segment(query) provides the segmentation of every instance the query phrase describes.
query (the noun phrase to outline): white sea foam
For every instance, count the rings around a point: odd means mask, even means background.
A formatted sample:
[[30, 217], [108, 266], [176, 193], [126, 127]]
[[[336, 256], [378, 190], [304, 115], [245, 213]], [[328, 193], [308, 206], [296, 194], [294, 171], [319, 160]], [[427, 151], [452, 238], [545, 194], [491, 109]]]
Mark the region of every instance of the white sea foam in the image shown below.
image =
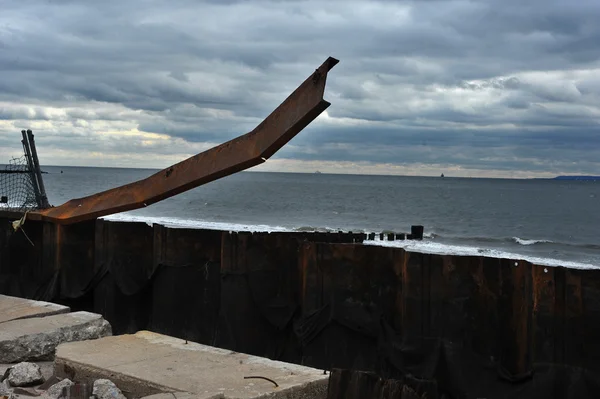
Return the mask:
[[170, 217], [154, 217], [140, 216], [121, 213], [103, 217], [102, 219], [112, 221], [143, 222], [149, 225], [158, 224], [173, 228], [184, 228], [205, 229], [227, 231], [262, 232], [283, 232], [292, 230], [280, 226], [258, 225], [206, 221], [186, 219]]
[[[483, 257], [523, 260], [537, 265], [555, 267], [561, 266], [576, 269], [600, 269], [600, 266], [578, 262], [568, 261], [524, 255], [493, 249], [489, 249], [472, 246], [451, 245], [427, 240], [421, 241], [413, 240], [381, 241], [377, 236], [376, 240], [365, 240], [364, 245], [372, 245], [403, 248], [408, 251], [433, 254], [467, 256], [485, 256]], [[183, 228], [206, 229], [225, 231], [250, 232], [286, 232], [301, 231], [305, 232], [316, 231], [331, 231], [335, 232], [339, 230], [322, 228], [312, 230], [307, 227], [301, 227], [296, 229], [279, 226], [259, 225], [205, 221], [170, 217], [155, 217], [131, 215], [126, 213], [120, 213], [101, 218], [112, 221], [143, 222], [149, 225], [158, 224], [173, 228]], [[526, 240], [518, 239], [524, 241], [523, 245], [532, 245], [528, 242], [536, 243], [545, 241], [537, 240]], [[424, 237], [434, 238], [438, 236], [432, 233]], [[515, 242], [519, 242], [515, 236]]]
[[552, 241], [548, 240], [540, 240], [528, 239], [524, 239], [517, 237], [513, 237], [512, 239], [517, 243], [521, 245], [532, 245], [540, 243], [552, 243]]
[[464, 246], [444, 244], [438, 242], [405, 240], [403, 241], [392, 241], [368, 240], [363, 244], [390, 247], [395, 247], [402, 248], [408, 251], [414, 252], [445, 255], [472, 256], [481, 256], [495, 258], [521, 260], [542, 266], [559, 267], [559, 266], [576, 269], [600, 269], [600, 266], [584, 263], [524, 255], [493, 249], [488, 249], [468, 246]]
[[[149, 225], [158, 224], [173, 228], [211, 229], [212, 230], [244, 232], [327, 232], [337, 233], [344, 230], [325, 227], [312, 227], [308, 226], [288, 227], [258, 224], [229, 223], [225, 222], [216, 222], [193, 219], [187, 219], [172, 217], [148, 216], [141, 216], [124, 213], [119, 213], [100, 218], [111, 221], [132, 222], [143, 222]], [[352, 230], [355, 232], [363, 232], [358, 230]]]

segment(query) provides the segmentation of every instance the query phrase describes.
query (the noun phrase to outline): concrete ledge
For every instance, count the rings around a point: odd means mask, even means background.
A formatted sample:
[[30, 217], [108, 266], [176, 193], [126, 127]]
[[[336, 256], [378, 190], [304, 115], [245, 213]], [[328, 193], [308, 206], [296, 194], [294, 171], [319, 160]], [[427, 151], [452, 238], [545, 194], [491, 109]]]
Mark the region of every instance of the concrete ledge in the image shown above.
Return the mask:
[[[95, 379], [104, 378], [112, 380], [128, 398], [137, 398], [160, 393], [171, 392], [200, 399], [217, 398], [231, 398], [248, 399], [261, 398], [282, 399], [327, 398], [328, 377], [323, 371], [220, 349], [145, 331], [136, 334], [102, 338], [93, 342], [73, 342], [60, 345], [57, 349], [55, 361], [55, 372], [60, 377], [89, 382]], [[266, 377], [276, 382], [278, 386], [264, 379], [246, 379], [253, 376]]]
[[70, 311], [69, 307], [47, 302], [37, 301], [4, 295], [0, 295], [0, 324], [8, 321], [36, 317], [41, 317], [59, 314], [67, 313]]
[[103, 337], [111, 334], [111, 325], [99, 315], [87, 312], [75, 312], [73, 313], [61, 314], [39, 318], [32, 318], [8, 321], [0, 324], [0, 363], [11, 363], [30, 360], [48, 360], [53, 358], [56, 347], [60, 344], [66, 342], [88, 340]]

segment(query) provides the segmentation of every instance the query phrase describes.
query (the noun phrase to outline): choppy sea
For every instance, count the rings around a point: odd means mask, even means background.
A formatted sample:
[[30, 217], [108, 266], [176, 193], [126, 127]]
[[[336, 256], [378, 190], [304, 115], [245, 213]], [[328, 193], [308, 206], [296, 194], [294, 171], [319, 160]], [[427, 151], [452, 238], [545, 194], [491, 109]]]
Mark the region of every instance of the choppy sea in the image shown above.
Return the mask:
[[[243, 172], [208, 184], [142, 209], [109, 216], [110, 219], [156, 222], [176, 226], [243, 231], [311, 231], [410, 232], [410, 225], [424, 225], [426, 238], [422, 241], [375, 241], [367, 244], [400, 246], [416, 251], [425, 252], [519, 258], [540, 264], [579, 267], [600, 266], [600, 181], [523, 180], [347, 175]], [[141, 169], [67, 167], [45, 167], [44, 179], [50, 203], [57, 206], [68, 200], [88, 195], [149, 176], [157, 170]]]

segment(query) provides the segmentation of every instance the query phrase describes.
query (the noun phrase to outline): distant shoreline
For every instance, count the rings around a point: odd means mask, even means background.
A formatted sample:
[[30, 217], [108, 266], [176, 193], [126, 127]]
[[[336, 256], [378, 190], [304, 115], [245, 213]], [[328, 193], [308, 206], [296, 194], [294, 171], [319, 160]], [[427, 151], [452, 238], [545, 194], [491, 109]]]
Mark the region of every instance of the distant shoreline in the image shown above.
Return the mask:
[[[269, 173], [282, 174], [325, 175], [367, 176], [402, 177], [440, 179], [440, 175], [413, 175], [391, 174], [359, 173], [324, 172], [320, 170], [306, 171], [286, 171], [256, 170], [249, 169], [237, 173]], [[444, 178], [453, 179], [471, 179], [494, 180], [562, 180], [600, 181], [600, 176], [588, 175], [561, 175], [553, 177], [509, 177], [505, 176], [501, 177], [477, 176], [450, 176], [444, 175]], [[155, 172], [159, 172], [165, 168], [157, 168], [122, 166], [85, 166], [63, 165], [45, 165], [41, 168], [54, 168], [59, 169], [59, 171], [53, 171], [43, 170], [42, 173], [47, 174], [52, 174], [59, 173], [61, 169], [66, 171], [70, 168], [105, 169], [126, 170], [138, 170]], [[0, 162], [0, 169], [3, 165]]]
[[556, 180], [583, 180], [600, 181], [600, 176], [595, 176], [581, 175], [579, 176], [576, 175], [572, 176], [558, 176], [553, 179]]

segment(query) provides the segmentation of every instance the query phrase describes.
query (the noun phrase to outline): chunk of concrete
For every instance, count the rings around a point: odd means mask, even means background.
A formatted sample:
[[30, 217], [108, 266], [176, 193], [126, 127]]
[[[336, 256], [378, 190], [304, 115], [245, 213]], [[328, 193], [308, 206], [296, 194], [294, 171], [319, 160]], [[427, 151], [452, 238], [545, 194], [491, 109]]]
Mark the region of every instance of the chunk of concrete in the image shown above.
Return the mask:
[[111, 381], [107, 379], [99, 379], [94, 382], [92, 394], [96, 396], [97, 399], [126, 399], [119, 388]]
[[[58, 377], [65, 377], [82, 382], [89, 382], [102, 378], [110, 379], [121, 389], [128, 398], [137, 398], [164, 392], [187, 393], [197, 398], [222, 398], [252, 399], [257, 398], [284, 399], [327, 398], [328, 376], [321, 370], [271, 360], [207, 346], [141, 330], [137, 334], [103, 338], [92, 342], [73, 342], [60, 345], [57, 349], [55, 360], [55, 371]], [[266, 377], [277, 384], [261, 378], [247, 377]]]
[[49, 388], [41, 395], [42, 399], [58, 399], [62, 394], [63, 389], [70, 386], [74, 385], [75, 383], [68, 379], [64, 379], [59, 382], [53, 385]]
[[34, 363], [26, 362], [21, 362], [11, 367], [7, 380], [11, 387], [26, 387], [40, 384], [44, 382], [44, 378], [43, 377], [40, 366]]
[[111, 335], [111, 325], [99, 315], [87, 312], [75, 312], [73, 313], [61, 314], [39, 318], [33, 318], [9, 321], [1, 324], [0, 333], [0, 363], [12, 363], [30, 360], [44, 360], [51, 359], [58, 345], [65, 342], [80, 341], [100, 338]]
[[[44, 361], [40, 362], [35, 362], [40, 368], [44, 381], [48, 381], [54, 373], [54, 365], [53, 361]], [[7, 369], [8, 370], [14, 366], [14, 364], [0, 364], [0, 380], [4, 374], [8, 377]]]
[[12, 389], [8, 386], [8, 384], [6, 380], [0, 382], [0, 397], [2, 396], [11, 397], [12, 393]]
[[0, 295], [0, 324], [8, 321], [36, 317], [42, 317], [51, 315], [68, 313], [70, 311], [69, 307], [52, 303], [32, 300], [9, 296], [4, 295]]

